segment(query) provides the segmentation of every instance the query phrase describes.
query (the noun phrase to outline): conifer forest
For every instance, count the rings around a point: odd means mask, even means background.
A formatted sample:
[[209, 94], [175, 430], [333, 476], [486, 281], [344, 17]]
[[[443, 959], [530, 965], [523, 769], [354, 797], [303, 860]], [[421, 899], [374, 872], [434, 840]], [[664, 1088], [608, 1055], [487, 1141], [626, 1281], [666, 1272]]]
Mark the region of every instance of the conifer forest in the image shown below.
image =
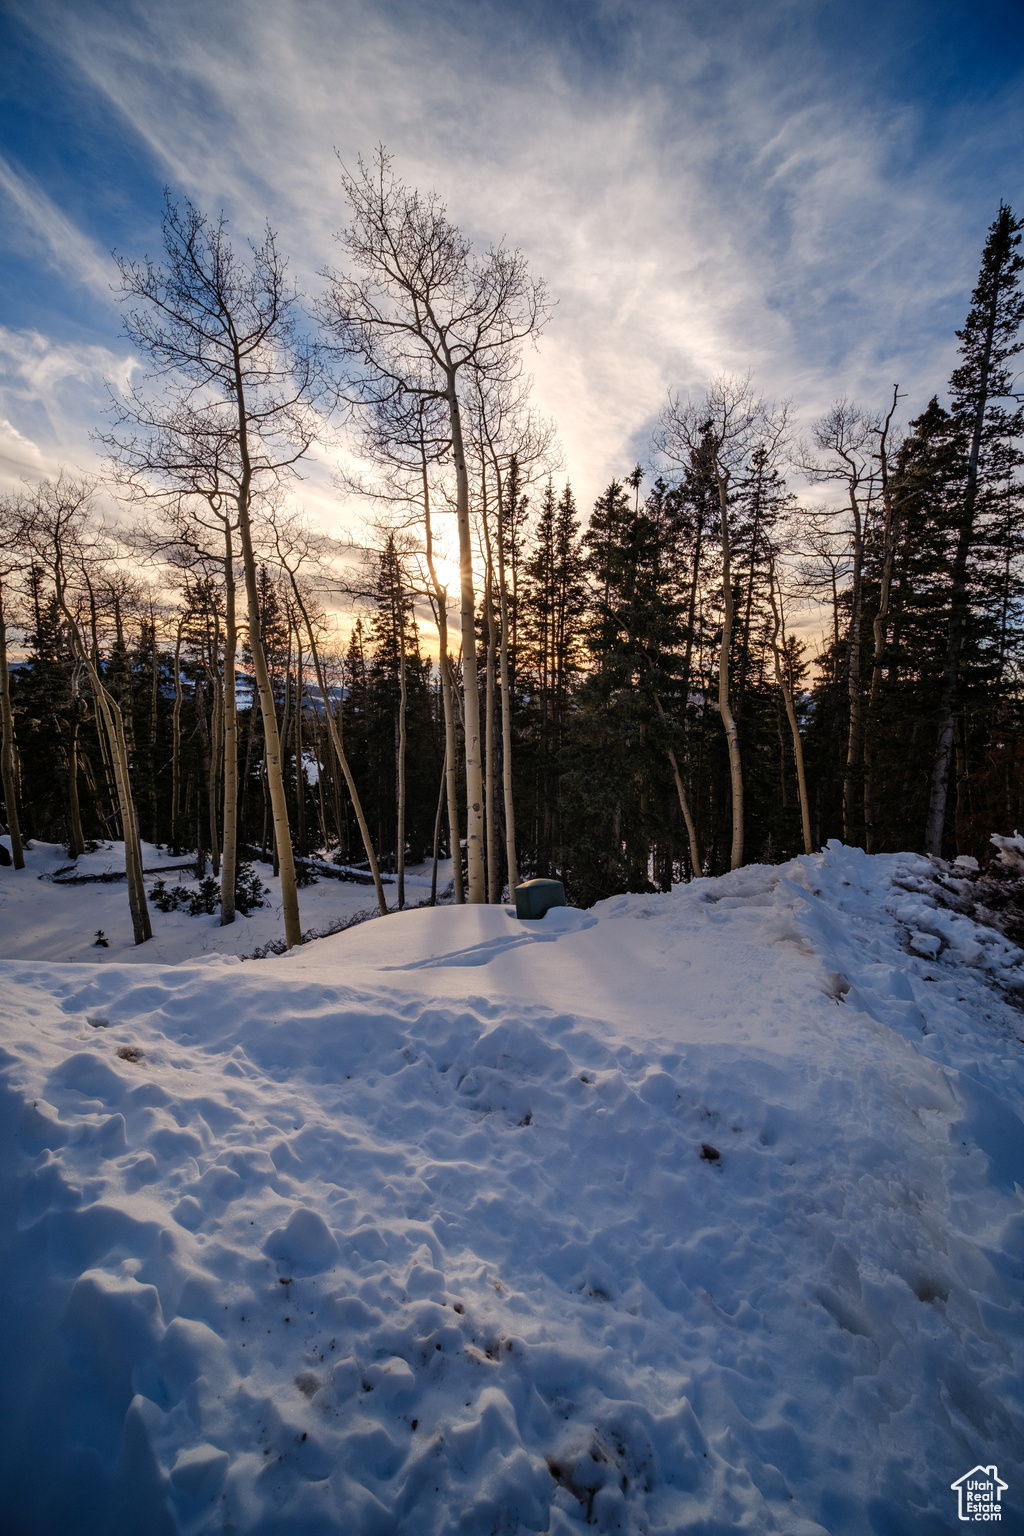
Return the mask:
[[[1005, 205], [978, 235], [979, 267], [952, 374], [917, 402], [893, 379], [876, 400], [838, 399], [814, 419], [801, 403], [764, 400], [754, 375], [719, 375], [702, 391], [669, 394], [642, 463], [626, 464], [590, 507], [578, 505], [553, 424], [530, 405], [529, 352], [550, 314], [551, 295], [511, 247], [473, 248], [436, 198], [405, 185], [384, 152], [346, 178], [347, 224], [311, 297], [294, 293], [285, 254], [269, 229], [254, 246], [190, 203], [167, 202], [159, 256], [116, 265], [126, 334], [142, 366], [96, 426], [104, 472], [89, 477], [71, 467], [0, 502], [3, 819], [16, 865], [29, 838], [64, 844], [71, 862], [98, 840], [123, 840], [135, 942], [150, 934], [140, 843], [165, 845], [217, 881], [222, 922], [230, 922], [261, 860], [281, 875], [286, 943], [302, 942], [302, 884], [333, 864], [382, 893], [382, 872], [396, 877], [401, 905], [405, 867], [453, 859], [433, 899], [498, 903], [529, 876], [556, 875], [576, 906], [815, 850], [833, 838], [872, 852], [909, 850], [947, 857], [984, 855], [990, 835], [1024, 824], [1022, 352], [1021, 220]], [[305, 468], [326, 442], [343, 447], [336, 492], [362, 519], [350, 542], [316, 528], [299, 509]]]

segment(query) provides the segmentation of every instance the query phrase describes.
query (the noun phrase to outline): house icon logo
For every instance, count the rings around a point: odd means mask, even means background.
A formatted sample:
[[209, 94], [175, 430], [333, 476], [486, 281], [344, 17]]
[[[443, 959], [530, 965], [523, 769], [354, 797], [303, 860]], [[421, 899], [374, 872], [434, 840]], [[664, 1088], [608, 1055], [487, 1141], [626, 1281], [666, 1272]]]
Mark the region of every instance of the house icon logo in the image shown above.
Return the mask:
[[999, 1478], [996, 1465], [986, 1467], [979, 1465], [949, 1485], [958, 1495], [958, 1518], [962, 1521], [993, 1522], [1001, 1521], [1001, 1495], [1009, 1486]]

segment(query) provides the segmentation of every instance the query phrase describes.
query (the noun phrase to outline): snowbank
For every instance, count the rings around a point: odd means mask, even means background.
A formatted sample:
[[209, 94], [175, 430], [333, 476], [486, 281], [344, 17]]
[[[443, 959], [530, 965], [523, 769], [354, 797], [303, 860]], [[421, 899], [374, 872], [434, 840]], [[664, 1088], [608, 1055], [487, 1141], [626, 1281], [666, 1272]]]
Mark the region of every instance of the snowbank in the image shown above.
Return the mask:
[[[3, 1080], [2, 1507], [18, 1535], [154, 1533], [562, 1533], [932, 1533], [955, 1528], [953, 1480], [978, 1463], [1000, 1466], [1009, 1523], [1020, 1509], [1024, 1365], [1024, 1086], [1021, 1015], [1012, 1001], [1024, 957], [997, 933], [939, 908], [926, 859], [866, 856], [836, 847], [781, 868], [755, 867], [654, 897], [618, 897], [585, 914], [563, 909], [528, 927], [500, 908], [422, 910], [373, 922], [274, 961], [92, 966], [8, 962], [0, 966]], [[923, 932], [937, 938], [933, 958], [912, 941]]]

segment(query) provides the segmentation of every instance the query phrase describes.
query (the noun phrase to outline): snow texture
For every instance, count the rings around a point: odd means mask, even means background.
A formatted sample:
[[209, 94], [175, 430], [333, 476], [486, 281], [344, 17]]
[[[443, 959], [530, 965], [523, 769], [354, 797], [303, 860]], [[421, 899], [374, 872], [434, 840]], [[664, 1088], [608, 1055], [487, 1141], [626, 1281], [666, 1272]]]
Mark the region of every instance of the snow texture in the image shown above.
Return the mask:
[[[36, 842], [26, 852], [26, 871], [0, 870], [0, 954], [1, 958], [135, 964], [172, 963], [208, 955], [246, 956], [283, 936], [280, 884], [268, 865], [256, 860], [252, 869], [269, 892], [265, 905], [221, 928], [220, 913], [195, 917], [184, 911], [161, 912], [150, 900], [150, 916], [154, 937], [146, 945], [135, 947], [128, 901], [123, 843], [107, 843], [69, 865], [64, 847]], [[348, 883], [326, 877], [298, 892], [303, 931], [319, 931], [362, 914], [375, 915], [377, 907], [373, 884]], [[142, 851], [148, 893], [161, 877], [168, 886], [179, 884], [193, 892], [200, 884], [191, 876], [195, 861], [143, 842]], [[431, 867], [429, 862], [406, 871], [406, 901], [412, 906], [430, 897]], [[452, 879], [451, 860], [439, 863], [438, 892], [442, 892]], [[398, 905], [394, 876], [384, 875], [385, 897], [391, 907]], [[96, 946], [97, 930], [102, 930], [106, 945]], [[78, 883], [88, 876], [93, 883]]]
[[[174, 965], [0, 963], [2, 1104], [2, 1525], [20, 1536], [248, 1533], [261, 1536], [506, 1536], [591, 1530], [649, 1536], [737, 1532], [915, 1536], [957, 1529], [952, 1480], [979, 1463], [1000, 1467], [1008, 1528], [1020, 1519], [1024, 1376], [1024, 1084], [1019, 997], [1024, 958], [1000, 933], [942, 908], [929, 887], [936, 866], [914, 855], [869, 857], [834, 844], [819, 855], [521, 923], [504, 907], [424, 909], [369, 923], [281, 958], [241, 965], [230, 955]], [[1, 869], [5, 921], [17, 911], [14, 871]]]

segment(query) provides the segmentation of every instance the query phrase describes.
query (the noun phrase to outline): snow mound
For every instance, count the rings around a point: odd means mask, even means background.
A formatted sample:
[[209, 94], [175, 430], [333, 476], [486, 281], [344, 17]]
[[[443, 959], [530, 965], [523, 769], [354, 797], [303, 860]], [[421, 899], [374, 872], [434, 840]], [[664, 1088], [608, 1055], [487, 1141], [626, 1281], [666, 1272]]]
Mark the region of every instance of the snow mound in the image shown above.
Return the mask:
[[518, 925], [504, 908], [429, 909], [368, 924], [274, 961], [164, 966], [0, 963], [3, 1421], [2, 1509], [18, 1536], [208, 1533], [441, 1536], [594, 1530], [658, 1536], [754, 1531], [794, 1536], [953, 1529], [952, 1480], [978, 1463], [1000, 1465], [1013, 1515], [1024, 1414], [1024, 1082], [1018, 997], [1024, 957], [1002, 934], [942, 906], [928, 859], [866, 856], [834, 844], [820, 855]]

